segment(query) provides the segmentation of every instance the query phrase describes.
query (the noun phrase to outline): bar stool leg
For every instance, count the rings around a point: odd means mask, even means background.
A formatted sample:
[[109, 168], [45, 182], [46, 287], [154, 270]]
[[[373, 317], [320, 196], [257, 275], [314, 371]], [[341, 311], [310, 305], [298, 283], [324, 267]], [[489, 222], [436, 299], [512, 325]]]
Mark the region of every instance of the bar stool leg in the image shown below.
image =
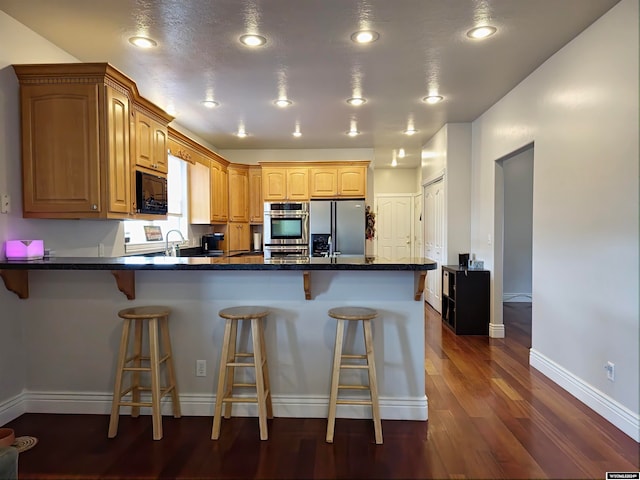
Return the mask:
[[160, 328], [163, 346], [165, 355], [167, 356], [166, 365], [168, 377], [168, 383], [167, 388], [171, 389], [172, 405], [174, 418], [181, 418], [181, 409], [177, 386], [175, 371], [173, 360], [173, 355], [171, 345], [169, 328], [168, 323], [168, 317], [165, 316], [160, 319]]
[[158, 440], [162, 438], [162, 417], [160, 407], [160, 389], [159, 364], [158, 325], [158, 318], [149, 319], [149, 338], [150, 358], [151, 380], [151, 390], [153, 433], [154, 440]]
[[[226, 359], [227, 364], [231, 362], [235, 363], [236, 359], [237, 339], [238, 321], [232, 321], [231, 328], [231, 332], [228, 357]], [[228, 397], [232, 396], [233, 386], [235, 379], [235, 366], [228, 366], [226, 372], [226, 390], [224, 396]], [[226, 402], [224, 414], [224, 418], [228, 419], [231, 417], [232, 409], [232, 402]]]
[[260, 435], [261, 440], [268, 440], [267, 419], [267, 414], [265, 393], [265, 386], [263, 372], [263, 355], [260, 338], [260, 320], [256, 318], [251, 319], [252, 338], [254, 357], [257, 397]]
[[334, 354], [330, 395], [328, 421], [326, 438], [326, 442], [333, 443], [337, 405], [337, 400], [341, 361], [345, 320], [337, 320], [336, 335], [334, 350]]
[[230, 344], [231, 332], [233, 321], [231, 320], [226, 320], [225, 329], [220, 359], [219, 376], [216, 397], [216, 401], [212, 431], [212, 439], [216, 440], [220, 437], [220, 432], [222, 411], [223, 399], [225, 395], [225, 380], [227, 367], [226, 365], [228, 361]]
[[379, 409], [379, 403], [377, 383], [377, 379], [373, 349], [373, 343], [371, 329], [370, 320], [363, 320], [363, 327], [366, 353], [367, 359], [369, 379], [369, 383], [372, 405], [372, 413], [374, 424], [375, 438], [376, 444], [382, 444], [383, 442], [381, 420]]
[[272, 419], [273, 417], [272, 397], [271, 392], [269, 375], [268, 366], [268, 355], [266, 355], [266, 345], [264, 337], [264, 320], [259, 318], [260, 332], [260, 340], [261, 350], [263, 354], [263, 369], [262, 367], [264, 381], [264, 385], [267, 393], [266, 398], [267, 418]]
[[108, 434], [108, 438], [113, 438], [117, 435], [119, 416], [119, 405], [121, 397], [123, 372], [127, 354], [129, 339], [129, 335], [131, 320], [125, 320], [122, 330], [119, 355], [118, 358], [111, 412]]
[[[133, 353], [133, 366], [136, 368], [141, 368], [142, 364], [141, 358], [142, 352], [143, 320], [129, 320], [133, 322], [134, 328]], [[134, 370], [131, 375], [132, 403], [140, 403], [141, 384], [140, 383], [140, 371]], [[131, 417], [138, 417], [140, 412], [140, 407], [136, 405], [137, 406], [132, 406], [131, 413]]]

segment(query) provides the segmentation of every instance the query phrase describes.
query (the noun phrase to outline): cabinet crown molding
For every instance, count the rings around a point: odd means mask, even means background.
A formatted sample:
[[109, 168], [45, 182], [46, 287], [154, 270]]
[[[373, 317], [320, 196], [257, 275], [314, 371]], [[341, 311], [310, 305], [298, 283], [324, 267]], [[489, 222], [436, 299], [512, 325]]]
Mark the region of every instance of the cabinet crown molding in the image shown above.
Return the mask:
[[102, 83], [108, 85], [126, 95], [133, 103], [134, 108], [141, 109], [159, 120], [168, 123], [175, 118], [139, 94], [136, 83], [124, 74], [108, 63], [58, 63], [56, 64], [18, 64], [12, 65], [21, 85], [40, 84], [93, 84]]
[[360, 166], [368, 166], [371, 162], [367, 160], [333, 160], [331, 161], [298, 161], [276, 162], [266, 161], [257, 163], [262, 167], [277, 167], [292, 168], [315, 167], [337, 167]]

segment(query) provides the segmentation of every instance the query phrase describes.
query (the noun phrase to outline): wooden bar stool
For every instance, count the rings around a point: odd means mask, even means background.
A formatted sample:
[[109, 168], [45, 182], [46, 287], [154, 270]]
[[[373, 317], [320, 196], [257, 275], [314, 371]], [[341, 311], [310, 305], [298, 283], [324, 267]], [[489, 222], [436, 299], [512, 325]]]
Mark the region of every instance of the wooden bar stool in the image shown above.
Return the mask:
[[[131, 415], [137, 418], [141, 407], [152, 407], [153, 439], [158, 440], [162, 438], [162, 418], [160, 406], [160, 399], [170, 393], [172, 398], [173, 414], [175, 418], [181, 418], [181, 412], [172, 354], [168, 324], [169, 308], [161, 306], [144, 306], [124, 309], [118, 312], [118, 316], [124, 319], [118, 360], [108, 435], [109, 439], [115, 437], [118, 429], [119, 411], [121, 406], [132, 406]], [[143, 332], [143, 321], [148, 323], [149, 356], [143, 356], [142, 348]], [[140, 385], [140, 372], [150, 372], [150, 386]], [[167, 376], [166, 386], [161, 386], [160, 371], [162, 363], [165, 364]], [[143, 391], [151, 391], [151, 402], [142, 402], [139, 395]], [[125, 372], [131, 372], [130, 386], [123, 390], [123, 378]], [[129, 340], [132, 328], [134, 326], [133, 355], [129, 356]], [[122, 398], [131, 393], [131, 401], [126, 401]], [[162, 343], [162, 354], [160, 344]]]
[[[376, 444], [383, 443], [377, 384], [374, 355], [374, 348], [371, 330], [371, 320], [377, 316], [377, 310], [361, 307], [339, 307], [331, 309], [328, 313], [330, 317], [337, 319], [337, 325], [332, 374], [326, 442], [333, 443], [337, 405], [341, 404], [360, 405], [371, 405], [373, 418]], [[362, 321], [364, 337], [365, 354], [342, 354], [345, 325], [347, 321]], [[369, 385], [352, 385], [339, 383], [341, 369], [368, 369]], [[360, 400], [338, 399], [338, 393], [340, 389], [359, 390], [370, 390], [370, 400]], [[365, 360], [365, 364], [355, 363], [342, 363], [342, 359], [351, 360]]]
[[[270, 313], [266, 308], [254, 306], [241, 306], [223, 309], [219, 313], [220, 317], [226, 319], [225, 329], [220, 362], [218, 383], [212, 433], [212, 439], [217, 440], [220, 435], [222, 410], [223, 403], [226, 403], [224, 417], [230, 419], [232, 402], [250, 403], [257, 403], [260, 433], [260, 440], [267, 440], [268, 436], [267, 423], [267, 418], [273, 418], [272, 405], [267, 358], [264, 338], [263, 319]], [[250, 320], [253, 352], [240, 352], [236, 351], [238, 323], [241, 320]], [[255, 369], [255, 384], [247, 383], [235, 383], [235, 370], [239, 367], [246, 367]], [[256, 397], [252, 398], [233, 396], [233, 387], [252, 387], [256, 389]], [[253, 362], [245, 361], [252, 356]]]

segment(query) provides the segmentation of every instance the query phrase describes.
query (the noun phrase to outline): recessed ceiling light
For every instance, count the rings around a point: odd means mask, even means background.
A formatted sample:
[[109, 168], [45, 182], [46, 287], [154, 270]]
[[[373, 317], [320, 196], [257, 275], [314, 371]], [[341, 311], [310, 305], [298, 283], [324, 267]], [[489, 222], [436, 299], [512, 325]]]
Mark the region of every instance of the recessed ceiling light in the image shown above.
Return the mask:
[[292, 135], [297, 138], [297, 137], [301, 137], [302, 135], [303, 134], [299, 131], [294, 131]]
[[240, 42], [245, 45], [250, 47], [254, 47], [263, 46], [267, 42], [266, 38], [262, 36], [253, 34], [249, 34], [245, 35], [242, 35], [239, 39]]
[[147, 49], [157, 46], [157, 42], [147, 37], [139, 36], [129, 37], [129, 42], [135, 46], [139, 48]]
[[274, 102], [275, 105], [281, 108], [284, 108], [289, 106], [292, 105], [292, 101], [282, 98], [275, 101]]
[[248, 136], [248, 134], [243, 130], [236, 132], [237, 137], [242, 138], [244, 138]]
[[210, 108], [214, 108], [220, 105], [219, 104], [219, 103], [213, 100], [206, 100], [202, 101], [202, 103], [205, 107]]
[[403, 133], [406, 135], [410, 136], [415, 134], [418, 131], [414, 128], [407, 128]]
[[346, 132], [348, 136], [354, 137], [360, 134], [361, 133], [357, 130], [352, 129], [347, 132]]
[[482, 39], [487, 38], [491, 36], [497, 32], [497, 28], [492, 26], [479, 26], [468, 31], [467, 36], [473, 39]]
[[377, 32], [369, 30], [365, 30], [356, 32], [351, 35], [351, 40], [357, 43], [362, 44], [366, 44], [371, 43], [375, 41], [379, 38], [379, 34]]
[[443, 100], [443, 97], [438, 95], [430, 95], [423, 98], [422, 101], [429, 104], [433, 104], [438, 103]]
[[365, 102], [366, 104], [366, 99], [365, 99], [361, 97], [353, 97], [346, 100], [347, 103], [354, 106], [359, 106], [364, 104]]

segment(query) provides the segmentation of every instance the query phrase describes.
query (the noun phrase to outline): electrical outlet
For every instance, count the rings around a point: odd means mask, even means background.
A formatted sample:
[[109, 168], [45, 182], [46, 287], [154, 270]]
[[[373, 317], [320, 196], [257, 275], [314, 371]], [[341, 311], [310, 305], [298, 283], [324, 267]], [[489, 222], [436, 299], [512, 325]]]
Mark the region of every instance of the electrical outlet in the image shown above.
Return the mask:
[[10, 212], [10, 197], [8, 194], [4, 194], [0, 196], [0, 213], [6, 214]]
[[206, 377], [206, 360], [197, 360], [196, 363], [196, 376], [199, 377]]
[[615, 381], [615, 364], [609, 361], [608, 361], [604, 368], [607, 372], [607, 376], [608, 380], [613, 381]]

